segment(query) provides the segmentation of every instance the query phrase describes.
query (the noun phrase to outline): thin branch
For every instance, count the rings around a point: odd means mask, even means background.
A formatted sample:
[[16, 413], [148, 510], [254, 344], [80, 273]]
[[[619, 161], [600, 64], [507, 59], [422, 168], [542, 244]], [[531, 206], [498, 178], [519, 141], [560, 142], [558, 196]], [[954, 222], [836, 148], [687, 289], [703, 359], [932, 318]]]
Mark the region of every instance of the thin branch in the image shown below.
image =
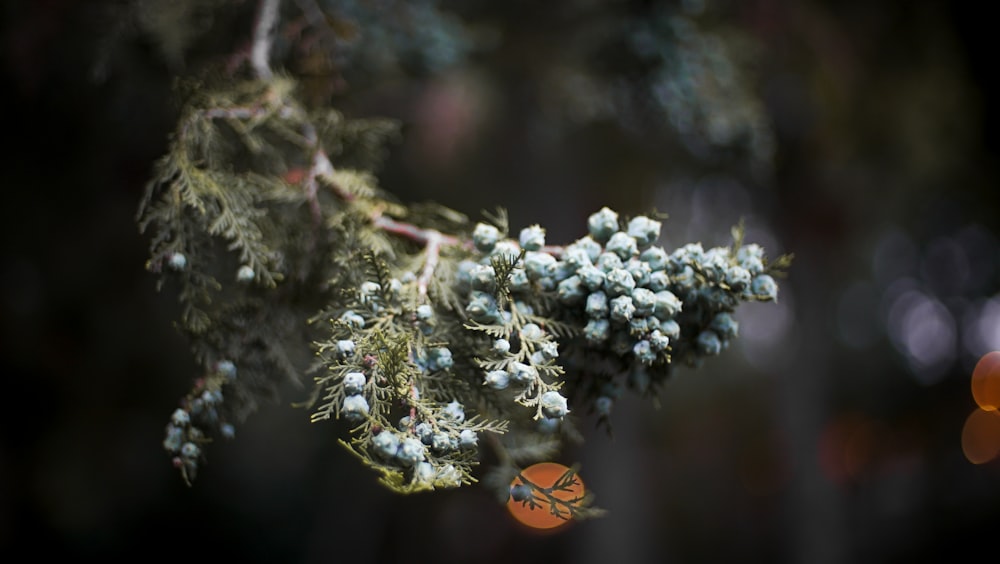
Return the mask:
[[274, 77], [269, 62], [270, 53], [273, 42], [273, 34], [278, 18], [278, 10], [281, 0], [261, 0], [254, 29], [253, 40], [251, 50], [250, 61], [256, 75], [259, 79], [266, 80]]

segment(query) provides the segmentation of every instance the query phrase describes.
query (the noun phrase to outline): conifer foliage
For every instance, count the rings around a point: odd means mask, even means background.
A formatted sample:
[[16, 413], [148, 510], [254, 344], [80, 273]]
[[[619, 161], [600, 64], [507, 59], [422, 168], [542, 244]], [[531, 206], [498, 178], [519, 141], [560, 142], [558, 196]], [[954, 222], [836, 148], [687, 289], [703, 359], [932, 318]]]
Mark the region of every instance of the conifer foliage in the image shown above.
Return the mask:
[[[400, 134], [389, 119], [350, 119], [332, 108], [306, 104], [300, 81], [269, 63], [274, 30], [289, 7], [276, 0], [261, 1], [245, 73], [183, 82], [177, 89], [184, 102], [167, 154], [159, 161], [139, 207], [138, 224], [152, 244], [147, 269], [159, 276], [160, 287], [176, 295], [182, 307], [178, 323], [203, 371], [168, 421], [163, 445], [186, 482], [193, 483], [214, 439], [234, 439], [238, 425], [289, 380], [307, 388], [299, 405], [315, 424], [340, 424], [344, 445], [388, 488], [401, 493], [459, 487], [483, 478], [475, 466], [489, 459], [489, 481], [506, 500], [511, 481], [527, 465], [557, 457], [565, 440], [579, 439], [577, 414], [594, 412], [609, 426], [614, 400], [626, 389], [643, 394], [655, 394], [677, 365], [693, 365], [723, 352], [739, 331], [733, 313], [742, 302], [777, 300], [776, 279], [788, 265], [788, 256], [771, 260], [736, 227], [730, 246], [707, 249], [696, 243], [669, 250], [658, 245], [662, 216], [624, 217], [609, 208], [597, 209], [580, 228], [580, 238], [562, 246], [547, 240], [544, 225], [511, 227], [502, 208], [474, 220], [439, 204], [403, 204], [377, 184], [376, 170], [389, 142]], [[569, 504], [560, 501], [560, 515], [579, 518], [599, 513], [587, 495]], [[518, 496], [544, 500], [552, 492], [518, 492]], [[310, 17], [316, 3], [296, 2]]]

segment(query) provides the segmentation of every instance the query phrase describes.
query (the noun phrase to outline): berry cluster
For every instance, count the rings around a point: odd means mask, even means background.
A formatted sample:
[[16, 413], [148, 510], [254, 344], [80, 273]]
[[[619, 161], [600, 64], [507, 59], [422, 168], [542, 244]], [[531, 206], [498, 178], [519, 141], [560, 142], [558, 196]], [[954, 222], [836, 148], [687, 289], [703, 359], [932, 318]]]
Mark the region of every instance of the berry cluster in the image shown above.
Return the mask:
[[[522, 386], [514, 398], [520, 404], [537, 407], [535, 418], [562, 418], [569, 410], [557, 380], [567, 368], [575, 374], [586, 373], [594, 355], [630, 371], [629, 382], [643, 391], [648, 387], [651, 371], [665, 377], [676, 359], [695, 365], [705, 357], [718, 355], [739, 332], [733, 312], [741, 301], [774, 301], [777, 297], [777, 286], [768, 269], [762, 248], [754, 244], [743, 245], [741, 229], [734, 230], [735, 245], [704, 250], [701, 244], [689, 244], [670, 252], [655, 244], [660, 236], [661, 222], [642, 215], [623, 222], [615, 212], [606, 207], [588, 217], [588, 234], [564, 247], [546, 247], [544, 228], [534, 225], [521, 230], [517, 241], [503, 237], [497, 227], [480, 222], [472, 232], [472, 242], [478, 252], [477, 260], [469, 259], [459, 264], [456, 288], [466, 299], [467, 326], [496, 338], [479, 359], [485, 385], [500, 391], [511, 385]], [[594, 387], [592, 410], [607, 418], [621, 387], [608, 382]], [[575, 353], [557, 363], [560, 348], [573, 348]]]
[[456, 397], [454, 385], [456, 360], [450, 347], [438, 338], [437, 332], [453, 325], [446, 312], [438, 312], [431, 303], [419, 303], [419, 282], [413, 272], [403, 272], [398, 278], [379, 270], [381, 282], [367, 280], [359, 283], [356, 296], [348, 302], [332, 323], [334, 338], [319, 347], [328, 374], [317, 379], [319, 384], [327, 390], [323, 406], [314, 414], [313, 419], [342, 418], [353, 425], [350, 448], [381, 473], [383, 483], [398, 491], [410, 492], [429, 489], [457, 487], [470, 481], [471, 467], [478, 457], [479, 435], [482, 431], [503, 432], [503, 423], [484, 421], [480, 416], [467, 417], [465, 404]]
[[236, 367], [230, 360], [223, 360], [216, 363], [210, 373], [197, 381], [193, 390], [182, 402], [181, 406], [174, 411], [166, 428], [163, 446], [173, 457], [173, 465], [181, 470], [182, 476], [189, 483], [195, 478], [202, 452], [202, 445], [210, 440], [210, 435], [216, 434], [230, 440], [235, 437], [235, 427], [224, 418], [221, 412], [223, 403], [223, 387], [236, 379]]

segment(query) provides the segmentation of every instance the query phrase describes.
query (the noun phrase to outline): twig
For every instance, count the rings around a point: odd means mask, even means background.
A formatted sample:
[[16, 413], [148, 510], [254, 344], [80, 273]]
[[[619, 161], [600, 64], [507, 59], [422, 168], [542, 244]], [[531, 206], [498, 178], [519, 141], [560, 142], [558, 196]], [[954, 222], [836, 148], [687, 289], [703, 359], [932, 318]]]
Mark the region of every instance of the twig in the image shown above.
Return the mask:
[[269, 60], [273, 39], [272, 34], [277, 22], [278, 10], [281, 0], [261, 0], [254, 29], [253, 40], [251, 50], [250, 61], [256, 75], [259, 79], [266, 80], [273, 77], [273, 73], [270, 67]]

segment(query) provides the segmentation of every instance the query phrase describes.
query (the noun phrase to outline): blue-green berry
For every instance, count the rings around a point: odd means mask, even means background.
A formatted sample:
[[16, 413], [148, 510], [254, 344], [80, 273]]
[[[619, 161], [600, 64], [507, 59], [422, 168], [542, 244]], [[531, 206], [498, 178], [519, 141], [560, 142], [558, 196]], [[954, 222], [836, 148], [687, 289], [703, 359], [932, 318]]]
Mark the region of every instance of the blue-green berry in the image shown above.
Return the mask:
[[566, 398], [556, 391], [549, 391], [542, 394], [539, 398], [539, 402], [542, 413], [545, 417], [558, 419], [563, 417], [569, 412]]
[[547, 341], [542, 343], [537, 352], [540, 352], [543, 359], [546, 360], [553, 360], [559, 356], [558, 348], [558, 344], [553, 341]]
[[636, 309], [633, 303], [631, 296], [623, 295], [615, 298], [610, 301], [610, 319], [619, 323], [626, 323], [630, 321], [635, 313]]
[[361, 296], [363, 301], [376, 295], [381, 291], [381, 287], [378, 283], [371, 281], [365, 281], [360, 285], [359, 290]]
[[626, 269], [616, 268], [608, 272], [605, 284], [605, 290], [608, 295], [613, 297], [631, 293], [636, 286], [635, 282], [631, 274]]
[[524, 264], [524, 268], [530, 280], [538, 280], [550, 274], [550, 269], [554, 267], [557, 259], [548, 253], [535, 251], [529, 251], [525, 253]]
[[602, 417], [606, 417], [610, 416], [615, 401], [610, 397], [603, 395], [596, 397], [594, 404], [594, 409], [597, 414]]
[[730, 288], [738, 292], [746, 288], [751, 284], [752, 276], [748, 270], [740, 266], [730, 266], [724, 276], [724, 280]]
[[415, 466], [414, 473], [414, 480], [419, 483], [428, 484], [433, 483], [435, 475], [435, 471], [432, 465], [427, 462], [420, 462]]
[[223, 400], [223, 396], [221, 390], [215, 389], [211, 390], [205, 390], [200, 397], [204, 403], [209, 406], [213, 406], [221, 404]]
[[378, 454], [385, 458], [390, 458], [395, 457], [400, 445], [400, 441], [396, 434], [387, 430], [383, 430], [372, 438], [373, 447]]
[[220, 360], [216, 365], [216, 372], [223, 376], [227, 380], [231, 381], [235, 379], [237, 374], [237, 370], [235, 364], [229, 360]]
[[623, 268], [624, 263], [618, 255], [612, 252], [605, 252], [600, 255], [594, 265], [607, 274], [611, 270]]
[[557, 293], [559, 298], [563, 303], [570, 304], [575, 304], [581, 301], [586, 294], [586, 290], [579, 276], [574, 275], [560, 282], [557, 288]]
[[516, 300], [514, 304], [516, 309], [523, 315], [532, 315], [535, 313], [533, 307], [529, 304], [525, 302], [520, 300]]
[[449, 450], [451, 443], [448, 434], [443, 432], [437, 432], [432, 435], [431, 446], [432, 450], [439, 453]]
[[173, 413], [171, 417], [173, 424], [179, 427], [186, 425], [190, 422], [190, 416], [188, 412], [184, 409], [178, 408]]
[[389, 282], [389, 286], [388, 290], [392, 295], [397, 296], [402, 292], [403, 287], [403, 283], [397, 278], [391, 278]]
[[536, 323], [528, 323], [523, 326], [520, 331], [520, 335], [523, 340], [534, 341], [541, 339], [543, 336], [543, 331]]
[[428, 445], [432, 443], [434, 432], [434, 428], [430, 423], [424, 422], [419, 422], [414, 428], [414, 432], [416, 436], [423, 444]]
[[495, 226], [482, 223], [478, 223], [474, 229], [472, 235], [473, 243], [480, 252], [487, 253], [493, 250], [494, 247], [500, 238], [500, 231]]
[[165, 449], [171, 452], [177, 452], [181, 447], [183, 440], [183, 428], [168, 424], [166, 430], [166, 436], [162, 444]]
[[505, 370], [494, 370], [486, 373], [485, 378], [485, 384], [491, 388], [497, 390], [502, 390], [508, 388], [510, 376]]
[[704, 252], [705, 252], [701, 243], [689, 243], [671, 253], [671, 261], [679, 266], [701, 264], [705, 262]]
[[644, 335], [659, 328], [659, 321], [654, 317], [641, 317], [635, 316], [629, 322], [629, 333], [632, 335]]
[[490, 265], [479, 264], [473, 267], [469, 273], [472, 290], [487, 292], [492, 292], [496, 287], [496, 274], [494, 268]]
[[584, 336], [588, 342], [596, 344], [598, 343], [602, 343], [608, 340], [610, 336], [610, 322], [606, 319], [592, 319], [584, 326]]
[[346, 394], [350, 396], [360, 394], [363, 390], [366, 380], [365, 375], [361, 372], [349, 372], [343, 376], [343, 387]]
[[655, 298], [655, 302], [653, 308], [653, 313], [658, 319], [663, 320], [669, 319], [674, 317], [682, 310], [683, 304], [677, 296], [668, 290], [664, 290], [654, 294]]
[[425, 446], [419, 439], [408, 437], [402, 440], [396, 453], [396, 457], [399, 462], [406, 466], [412, 466], [424, 460], [425, 458]]
[[446, 347], [436, 347], [429, 350], [429, 367], [431, 371], [448, 370], [453, 366], [454, 362], [451, 351]]
[[652, 350], [657, 353], [665, 350], [669, 347], [670, 339], [659, 330], [658, 329], [650, 332], [648, 339]]
[[428, 304], [421, 304], [416, 308], [415, 313], [417, 319], [425, 322], [430, 321], [434, 316], [434, 311], [432, 306]]
[[666, 268], [668, 264], [668, 256], [665, 250], [659, 246], [653, 246], [644, 250], [640, 255], [640, 260], [648, 264], [652, 271], [660, 271]]
[[[471, 270], [476, 267], [478, 263], [470, 260], [461, 260], [457, 266], [455, 276], [456, 284], [459, 290], [464, 291], [468, 291], [471, 287]], [[413, 274], [408, 272], [407, 274]]]
[[637, 286], [642, 286], [647, 285], [652, 272], [651, 268], [648, 264], [637, 259], [633, 258], [625, 264], [625, 268], [632, 276]]
[[509, 374], [514, 380], [516, 382], [523, 384], [534, 381], [537, 377], [538, 374], [536, 369], [532, 366], [518, 361], [514, 361], [509, 366]]
[[668, 289], [670, 285], [670, 280], [668, 274], [663, 270], [652, 272], [647, 282], [646, 287], [654, 292], [657, 292]]
[[722, 343], [717, 333], [711, 330], [704, 330], [697, 336], [697, 342], [698, 350], [703, 354], [709, 356], [714, 356], [720, 354], [722, 347]]
[[200, 448], [195, 444], [191, 442], [185, 442], [181, 447], [180, 452], [182, 457], [189, 459], [193, 459], [197, 457], [200, 453]]
[[247, 283], [253, 281], [255, 277], [255, 273], [253, 269], [248, 265], [242, 265], [238, 270], [236, 276], [237, 281], [243, 283]]
[[221, 435], [225, 438], [230, 440], [235, 438], [235, 428], [233, 424], [227, 423], [221, 424], [219, 429]]
[[520, 256], [521, 250], [517, 243], [510, 239], [505, 239], [498, 242], [490, 253], [491, 257], [501, 258], [502, 260], [515, 261]]
[[767, 274], [760, 274], [753, 278], [750, 290], [752, 294], [761, 300], [775, 301], [777, 298], [778, 287], [773, 277]]
[[191, 401], [190, 406], [190, 411], [192, 415], [199, 415], [203, 412], [205, 407], [204, 401], [199, 397]]
[[606, 251], [616, 253], [623, 261], [627, 260], [638, 253], [637, 243], [635, 238], [624, 232], [616, 232], [610, 238], [605, 246]]
[[464, 449], [470, 449], [478, 447], [478, 436], [476, 432], [470, 429], [463, 429], [459, 434], [459, 446]]
[[715, 315], [710, 324], [711, 329], [724, 338], [735, 338], [738, 333], [738, 323], [730, 312], [720, 312]]
[[463, 405], [455, 399], [446, 405], [441, 412], [443, 418], [458, 423], [462, 423], [465, 419], [465, 414]]
[[680, 270], [676, 272], [671, 276], [672, 290], [680, 294], [690, 294], [697, 284], [697, 278], [692, 266], [683, 266]]
[[592, 265], [584, 265], [577, 271], [577, 275], [582, 283], [587, 289], [592, 291], [601, 289], [605, 283], [606, 275], [604, 271], [597, 267]]
[[565, 263], [573, 272], [584, 266], [592, 266], [593, 261], [588, 253], [585, 249], [578, 247], [571, 246], [565, 248], [562, 259]]
[[537, 423], [537, 431], [543, 434], [552, 434], [558, 431], [560, 425], [561, 419], [557, 418], [541, 417]]
[[526, 501], [532, 495], [530, 487], [524, 484], [519, 483], [510, 488], [510, 496], [513, 501], [518, 502]]
[[186, 269], [187, 261], [186, 257], [183, 253], [175, 252], [169, 255], [167, 259], [167, 264], [172, 270], [179, 271]]
[[631, 294], [632, 299], [636, 309], [636, 314], [644, 316], [653, 312], [657, 299], [653, 292], [645, 288], [635, 288]]
[[531, 289], [531, 282], [524, 268], [515, 268], [511, 270], [508, 281], [508, 287], [513, 292], [525, 292]]
[[554, 279], [554, 281], [558, 283], [575, 274], [577, 268], [564, 260], [558, 260], [548, 269], [548, 275]]
[[471, 292], [470, 301], [466, 308], [466, 312], [473, 320], [485, 323], [492, 322], [498, 318], [499, 312], [495, 298], [487, 292]]
[[493, 348], [494, 352], [501, 354], [505, 354], [509, 352], [511, 346], [509, 340], [501, 338], [494, 341]]
[[354, 329], [362, 329], [365, 325], [365, 321], [363, 317], [352, 310], [347, 310], [340, 316], [339, 320]]
[[618, 214], [607, 207], [605, 207], [588, 217], [588, 229], [591, 237], [598, 242], [605, 242], [619, 229], [618, 218]]
[[644, 339], [635, 343], [632, 350], [637, 359], [644, 364], [649, 365], [656, 361], [656, 354], [652, 349], [650, 341]]
[[644, 216], [637, 216], [630, 221], [628, 225], [628, 235], [634, 238], [640, 247], [644, 247], [650, 245], [659, 238], [661, 230], [661, 222], [649, 218]]
[[601, 319], [606, 317], [610, 311], [608, 297], [603, 291], [598, 291], [590, 294], [587, 298], [585, 309], [586, 314], [593, 319]]
[[338, 354], [341, 358], [345, 358], [351, 356], [355, 353], [356, 347], [354, 340], [337, 340], [336, 347]]
[[545, 230], [538, 225], [532, 225], [521, 230], [519, 237], [520, 246], [527, 251], [539, 251], [545, 244]]
[[761, 273], [764, 269], [763, 261], [764, 257], [763, 249], [759, 245], [753, 244], [744, 245], [737, 251], [736, 258], [740, 266], [750, 272], [751, 276], [755, 276]]
[[671, 340], [676, 340], [680, 338], [681, 329], [679, 323], [674, 319], [667, 319], [660, 322], [659, 329], [663, 335], [667, 337]]
[[341, 410], [349, 421], [357, 421], [362, 419], [369, 413], [369, 405], [366, 399], [361, 395], [349, 395], [344, 398]]
[[592, 263], [596, 261], [599, 256], [603, 251], [602, 245], [589, 236], [585, 236], [577, 240], [571, 244], [566, 249], [568, 254], [572, 250], [583, 250], [589, 258], [589, 262]]

